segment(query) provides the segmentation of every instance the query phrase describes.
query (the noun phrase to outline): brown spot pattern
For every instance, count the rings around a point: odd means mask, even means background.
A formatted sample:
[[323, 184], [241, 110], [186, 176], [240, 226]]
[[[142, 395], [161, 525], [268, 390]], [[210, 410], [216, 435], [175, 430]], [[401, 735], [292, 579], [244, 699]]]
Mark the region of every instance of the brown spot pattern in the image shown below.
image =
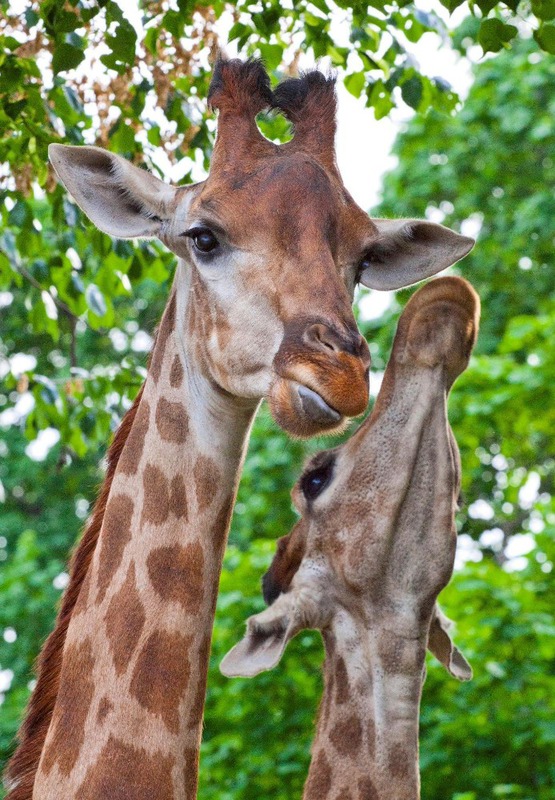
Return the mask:
[[350, 791], [347, 787], [345, 787], [335, 796], [334, 800], [353, 800], [353, 797]]
[[122, 561], [124, 549], [131, 538], [131, 525], [134, 508], [134, 501], [126, 495], [120, 494], [110, 498], [106, 510], [100, 537], [100, 551], [98, 565], [97, 585], [98, 589], [96, 601], [101, 603], [112, 580]]
[[57, 701], [52, 719], [52, 739], [42, 763], [42, 768], [47, 775], [56, 762], [63, 776], [69, 775], [77, 760], [84, 740], [84, 730], [89, 708], [93, 698], [94, 686], [92, 675], [94, 664], [90, 642], [86, 640], [85, 642], [68, 646], [64, 658]]
[[389, 750], [388, 759], [389, 769], [392, 776], [402, 781], [406, 781], [413, 770], [415, 766], [414, 755], [410, 756], [402, 743], [394, 743]]
[[156, 592], [166, 601], [174, 601], [180, 603], [188, 613], [195, 613], [199, 610], [203, 597], [204, 569], [204, 555], [200, 543], [194, 542], [186, 546], [172, 545], [157, 548], [148, 555], [147, 562], [149, 577]]
[[171, 402], [162, 397], [158, 401], [156, 412], [156, 425], [162, 439], [170, 443], [181, 444], [186, 440], [188, 434], [189, 422], [187, 413], [182, 403], [178, 402]]
[[367, 744], [368, 752], [370, 759], [375, 759], [376, 737], [376, 727], [374, 719], [368, 718], [366, 721], [366, 728]]
[[176, 354], [173, 359], [169, 377], [172, 388], [179, 388], [183, 382], [184, 372], [180, 357]]
[[163, 315], [161, 323], [157, 333], [149, 365], [149, 371], [156, 383], [159, 380], [164, 358], [167, 340], [175, 327], [176, 303], [176, 297], [175, 292], [173, 292]]
[[187, 495], [184, 481], [181, 475], [176, 475], [171, 482], [169, 508], [170, 512], [174, 514], [179, 519], [183, 518], [186, 522], [188, 518], [188, 508]]
[[130, 693], [142, 706], [153, 714], [161, 717], [169, 730], [176, 735], [179, 728], [179, 706], [190, 677], [189, 651], [193, 637], [186, 637], [180, 634], [161, 631], [157, 631], [150, 635], [136, 662], [130, 686]]
[[126, 671], [131, 657], [135, 651], [145, 624], [145, 612], [136, 586], [135, 567], [133, 563], [129, 567], [125, 581], [118, 592], [112, 597], [105, 616], [106, 629], [116, 672], [119, 676]]
[[160, 468], [148, 463], [144, 470], [143, 479], [144, 499], [141, 518], [141, 524], [145, 522], [156, 524], [161, 524], [166, 521], [169, 511], [170, 498], [169, 493], [168, 481]]
[[183, 753], [184, 765], [183, 775], [184, 783], [185, 800], [196, 800], [198, 787], [198, 773], [199, 753], [198, 749], [192, 748], [185, 748]]
[[108, 697], [103, 696], [100, 701], [97, 713], [97, 723], [101, 725], [106, 717], [114, 707], [112, 702]]
[[[212, 526], [210, 540], [213, 544], [214, 549], [221, 561], [225, 547], [233, 509], [233, 504], [234, 496], [231, 494], [225, 498]], [[217, 586], [216, 588], [215, 597], [217, 593]]]
[[378, 792], [374, 784], [370, 778], [365, 777], [358, 780], [357, 786], [360, 800], [380, 800]]
[[207, 672], [211, 641], [211, 635], [207, 633], [200, 647], [197, 662], [200, 676], [202, 676], [198, 683], [195, 699], [194, 699], [189, 716], [188, 724], [191, 729], [201, 725], [203, 717], [206, 694]]
[[209, 507], [218, 490], [218, 483], [220, 479], [220, 472], [214, 460], [206, 456], [201, 455], [197, 459], [193, 471], [198, 511], [202, 513]]
[[347, 701], [349, 697], [349, 681], [344, 659], [340, 655], [336, 661], [335, 672], [335, 700], [336, 704], [341, 705]]
[[136, 474], [143, 452], [145, 440], [149, 425], [150, 407], [146, 400], [142, 398], [118, 462], [118, 467], [125, 475], [132, 475]]
[[342, 755], [355, 756], [360, 747], [362, 736], [362, 728], [359, 718], [354, 714], [343, 720], [337, 722], [330, 732], [329, 737], [336, 750]]
[[[89, 568], [86, 573], [73, 611], [73, 616], [76, 616], [80, 613], [86, 610], [89, 600], [89, 595], [91, 583], [91, 574], [92, 570]], [[92, 597], [90, 602], [93, 602]]]
[[89, 768], [81, 785], [76, 794], [76, 800], [160, 800], [174, 800], [171, 774], [175, 759], [160, 752], [152, 754], [141, 748], [132, 747], [115, 738], [110, 736], [96, 763]]
[[323, 751], [319, 751], [313, 759], [311, 763], [308, 779], [305, 787], [304, 800], [324, 800], [327, 796], [331, 789], [332, 781], [332, 776], [331, 769], [325, 754]]

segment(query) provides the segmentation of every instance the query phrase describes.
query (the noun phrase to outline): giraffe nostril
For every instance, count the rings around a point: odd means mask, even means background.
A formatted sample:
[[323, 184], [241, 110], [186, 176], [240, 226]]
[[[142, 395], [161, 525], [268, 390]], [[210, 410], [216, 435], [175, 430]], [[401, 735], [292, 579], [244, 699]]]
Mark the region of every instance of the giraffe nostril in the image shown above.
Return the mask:
[[340, 337], [333, 329], [322, 323], [316, 323], [309, 326], [304, 333], [304, 339], [308, 344], [317, 349], [325, 349], [332, 352], [338, 352], [342, 349], [340, 345]]

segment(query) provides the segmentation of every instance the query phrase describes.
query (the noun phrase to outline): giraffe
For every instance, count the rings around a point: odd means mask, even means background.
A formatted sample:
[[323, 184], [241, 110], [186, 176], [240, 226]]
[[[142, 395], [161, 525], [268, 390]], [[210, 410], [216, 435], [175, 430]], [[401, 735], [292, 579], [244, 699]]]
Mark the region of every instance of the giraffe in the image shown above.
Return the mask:
[[418, 800], [420, 793], [418, 762], [418, 719], [426, 646], [457, 679], [468, 680], [472, 674], [469, 665], [449, 637], [449, 623], [435, 601], [452, 574], [456, 540], [454, 517], [460, 482], [460, 456], [446, 416], [446, 397], [455, 378], [465, 369], [476, 337], [479, 317], [479, 299], [469, 284], [458, 277], [437, 278], [413, 295], [401, 316], [391, 357], [373, 413], [345, 445], [319, 454], [310, 462], [291, 494], [302, 517], [289, 535], [279, 540], [276, 555], [263, 581], [265, 599], [273, 605], [248, 620], [246, 637], [228, 653], [220, 665], [223, 674], [251, 676], [277, 665], [289, 640], [304, 627], [322, 630], [325, 649], [324, 690], [303, 800]]
[[[354, 202], [343, 186], [334, 160], [335, 98], [333, 81], [316, 72], [283, 82], [274, 93], [260, 61], [218, 60], [207, 99], [219, 113], [217, 137], [207, 180], [192, 186], [173, 187], [115, 155], [95, 147], [50, 146], [50, 158], [59, 177], [83, 211], [101, 231], [118, 238], [157, 237], [178, 257], [176, 274], [151, 355], [146, 381], [110, 447], [105, 483], [72, 564], [70, 580], [55, 627], [39, 658], [38, 679], [7, 775], [9, 800], [116, 798], [170, 800], [195, 797], [207, 669], [219, 572], [250, 427], [261, 398], [266, 398], [276, 422], [294, 437], [334, 430], [365, 409], [368, 398], [369, 349], [357, 330], [350, 305], [356, 281], [382, 289], [406, 285], [446, 267], [467, 253], [473, 241], [429, 222], [371, 220]], [[294, 139], [280, 147], [266, 140], [256, 127], [256, 113], [273, 106], [293, 122]]]

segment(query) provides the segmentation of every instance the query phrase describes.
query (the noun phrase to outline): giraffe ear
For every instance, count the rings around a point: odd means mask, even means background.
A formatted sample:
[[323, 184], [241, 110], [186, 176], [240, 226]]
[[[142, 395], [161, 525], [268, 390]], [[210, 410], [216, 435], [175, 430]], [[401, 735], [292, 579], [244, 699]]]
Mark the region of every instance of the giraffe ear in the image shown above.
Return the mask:
[[[279, 599], [275, 605], [256, 615], [249, 618], [247, 622], [247, 632], [243, 639], [228, 652], [220, 664], [220, 670], [226, 677], [253, 677], [264, 671], [272, 669], [279, 663], [289, 641], [298, 632], [298, 628], [294, 627], [286, 609], [276, 609]], [[283, 594], [280, 599], [288, 596]]]
[[428, 642], [428, 648], [433, 654], [445, 667], [451, 675], [462, 681], [466, 681], [471, 679], [473, 674], [472, 669], [460, 650], [456, 647], [452, 641], [448, 631], [453, 624], [436, 605], [430, 626]]
[[474, 240], [456, 233], [441, 225], [423, 220], [413, 219], [396, 220], [372, 219], [378, 230], [378, 237], [370, 246], [363, 262], [359, 281], [369, 288], [381, 290], [392, 290], [408, 286], [431, 276], [450, 266], [465, 256], [473, 248]]
[[58, 176], [83, 211], [101, 231], [118, 238], [154, 237], [158, 235], [164, 220], [170, 218], [172, 204], [178, 190], [166, 184], [147, 171], [139, 168], [119, 156], [97, 147], [50, 144], [49, 149], [49, 158]]

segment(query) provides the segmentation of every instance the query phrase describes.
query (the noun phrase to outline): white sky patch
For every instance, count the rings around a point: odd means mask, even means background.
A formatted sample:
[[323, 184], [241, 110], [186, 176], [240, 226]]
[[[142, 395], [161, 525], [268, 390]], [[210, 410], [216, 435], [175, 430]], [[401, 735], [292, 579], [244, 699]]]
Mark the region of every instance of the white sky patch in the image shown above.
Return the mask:
[[153, 339], [146, 331], [140, 330], [133, 336], [131, 343], [131, 349], [136, 352], [148, 352], [151, 350], [153, 343]]
[[16, 641], [17, 637], [17, 633], [15, 629], [11, 627], [7, 627], [3, 632], [3, 636], [4, 640], [8, 643], [12, 643]]
[[479, 541], [481, 546], [490, 548], [496, 552], [500, 550], [503, 544], [504, 538], [504, 532], [499, 528], [492, 528], [494, 529], [485, 530], [480, 536]]
[[532, 534], [537, 534], [542, 532], [545, 528], [545, 522], [542, 516], [536, 512], [532, 512], [529, 522], [529, 528]]
[[3, 693], [9, 690], [13, 679], [14, 675], [13, 671], [9, 669], [0, 670], [0, 693]]
[[503, 565], [503, 569], [507, 572], [516, 572], [524, 570], [528, 564], [528, 559], [525, 557], [518, 557], [508, 561]]
[[12, 293], [8, 291], [0, 291], [0, 308], [4, 308], [8, 307], [12, 304], [14, 297]]
[[360, 313], [361, 319], [368, 321], [380, 318], [390, 306], [394, 297], [394, 292], [386, 291], [364, 291], [360, 293], [357, 305]]
[[510, 538], [505, 549], [505, 555], [509, 560], [526, 555], [534, 549], [536, 545], [533, 534], [526, 533], [522, 534], [516, 534], [510, 537]]
[[34, 398], [30, 392], [24, 392], [18, 399], [14, 406], [0, 413], [0, 428], [7, 428], [22, 421], [30, 412], [34, 408], [35, 402]]
[[26, 372], [34, 370], [37, 364], [36, 358], [32, 354], [17, 353], [10, 357], [10, 370], [13, 375], [17, 377]]
[[61, 591], [65, 589], [69, 583], [69, 574], [65, 572], [60, 572], [53, 580], [53, 585], [56, 589]]
[[74, 269], [79, 270], [82, 268], [82, 262], [80, 257], [76, 250], [72, 246], [66, 250], [66, 255], [71, 264]]
[[109, 331], [109, 337], [112, 343], [112, 345], [117, 352], [124, 352], [127, 348], [128, 344], [128, 340], [126, 334], [122, 330], [117, 328], [114, 328]]
[[89, 502], [84, 498], [78, 498], [75, 502], [75, 510], [76, 516], [80, 519], [85, 519], [88, 513], [89, 509]]
[[479, 212], [475, 212], [467, 218], [463, 220], [460, 227], [460, 231], [462, 235], [477, 239], [483, 224], [483, 214]]
[[39, 432], [37, 438], [30, 442], [26, 447], [25, 452], [28, 457], [35, 461], [44, 461], [50, 450], [60, 440], [60, 433], [57, 429], [49, 427]]
[[470, 505], [468, 509], [469, 516], [474, 519], [491, 520], [494, 516], [494, 510], [488, 502], [480, 498]]
[[57, 320], [58, 316], [57, 309], [52, 296], [46, 291], [42, 291], [41, 295], [45, 308], [47, 317], [53, 320]]
[[460, 534], [457, 539], [457, 545], [454, 568], [457, 570], [462, 569], [467, 562], [479, 562], [483, 559], [483, 555], [477, 542], [472, 539], [472, 537], [467, 534]]
[[373, 397], [377, 397], [381, 387], [383, 380], [385, 372], [383, 371], [375, 371], [371, 370], [370, 375], [370, 395]]
[[531, 471], [529, 473], [526, 481], [519, 491], [519, 504], [523, 509], [527, 509], [531, 508], [538, 498], [540, 485], [540, 477], [537, 472]]
[[500, 453], [493, 456], [491, 463], [494, 469], [499, 471], [503, 471], [507, 469], [509, 465], [507, 460], [504, 455]]

